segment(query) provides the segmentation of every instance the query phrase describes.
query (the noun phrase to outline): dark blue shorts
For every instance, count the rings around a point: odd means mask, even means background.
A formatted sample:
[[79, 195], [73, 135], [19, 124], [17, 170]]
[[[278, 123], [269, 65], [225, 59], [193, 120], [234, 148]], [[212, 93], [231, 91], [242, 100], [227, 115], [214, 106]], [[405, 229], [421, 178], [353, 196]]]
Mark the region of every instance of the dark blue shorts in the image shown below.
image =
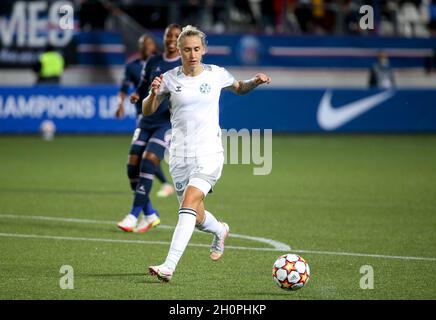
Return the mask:
[[130, 150], [128, 155], [137, 155], [142, 158], [142, 155], [145, 151], [154, 153], [161, 161], [164, 157], [165, 151], [169, 146], [169, 134], [171, 127], [170, 125], [165, 125], [146, 129], [137, 128], [134, 133]]

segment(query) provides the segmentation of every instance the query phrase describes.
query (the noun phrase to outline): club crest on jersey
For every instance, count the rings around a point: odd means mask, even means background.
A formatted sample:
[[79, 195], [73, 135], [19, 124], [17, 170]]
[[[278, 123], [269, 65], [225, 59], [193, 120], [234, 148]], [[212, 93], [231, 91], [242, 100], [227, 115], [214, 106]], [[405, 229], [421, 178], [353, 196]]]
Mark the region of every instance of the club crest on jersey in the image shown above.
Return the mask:
[[202, 84], [201, 84], [200, 88], [200, 92], [206, 94], [210, 92], [211, 91], [211, 87], [208, 83], [204, 83]]

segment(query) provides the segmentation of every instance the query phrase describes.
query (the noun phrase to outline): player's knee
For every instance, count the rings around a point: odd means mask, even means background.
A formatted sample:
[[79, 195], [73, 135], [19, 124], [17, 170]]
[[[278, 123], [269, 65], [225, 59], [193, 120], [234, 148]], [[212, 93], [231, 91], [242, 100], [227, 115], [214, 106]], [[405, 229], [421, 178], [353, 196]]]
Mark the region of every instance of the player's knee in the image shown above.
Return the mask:
[[127, 162], [128, 165], [137, 166], [139, 167], [140, 161], [141, 159], [139, 155], [137, 154], [129, 154]]
[[182, 207], [196, 208], [198, 210], [199, 206], [200, 206], [202, 201], [203, 201], [204, 196], [202, 192], [196, 188], [189, 186], [188, 187], [185, 191], [182, 203]]
[[147, 159], [148, 161], [152, 162], [155, 167], [156, 167], [160, 164], [160, 160], [158, 156], [155, 153], [147, 151], [145, 153], [144, 151], [143, 159]]
[[150, 173], [154, 174], [156, 167], [156, 166], [152, 161], [147, 158], [143, 158], [141, 162], [140, 169], [141, 172], [146, 173]]

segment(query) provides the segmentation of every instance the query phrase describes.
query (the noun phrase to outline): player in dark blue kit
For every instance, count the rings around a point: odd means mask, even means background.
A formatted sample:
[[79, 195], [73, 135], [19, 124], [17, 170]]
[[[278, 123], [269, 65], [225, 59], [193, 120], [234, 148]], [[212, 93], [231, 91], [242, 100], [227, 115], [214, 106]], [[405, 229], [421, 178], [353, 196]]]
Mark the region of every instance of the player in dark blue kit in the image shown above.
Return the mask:
[[[156, 52], [157, 47], [155, 41], [151, 36], [143, 35], [138, 39], [138, 50], [140, 57], [127, 64], [125, 68], [124, 76], [118, 95], [118, 107], [116, 113], [116, 118], [123, 118], [125, 113], [124, 108], [124, 102], [130, 87], [131, 86], [137, 87], [141, 81], [141, 73], [146, 63]], [[140, 161], [145, 148], [145, 142], [140, 140], [134, 139], [129, 153], [127, 168], [127, 172], [130, 182], [132, 190], [135, 191], [139, 178], [139, 171]], [[156, 170], [155, 174], [161, 183], [161, 187], [157, 194], [158, 197], [166, 197], [175, 192], [172, 186], [167, 180], [160, 166]], [[137, 118], [137, 126], [139, 123], [142, 113], [140, 102], [135, 103]], [[134, 136], [137, 135], [136, 130]]]
[[[125, 114], [124, 107], [124, 102], [130, 87], [131, 86], [137, 87], [141, 80], [141, 73], [144, 66], [150, 58], [156, 54], [157, 47], [154, 39], [147, 35], [142, 35], [138, 40], [138, 52], [140, 57], [132, 61], [126, 65], [124, 72], [124, 76], [118, 94], [118, 102], [116, 114], [116, 118], [123, 118]], [[137, 104], [136, 107], [137, 116], [142, 115], [141, 105]]]
[[[168, 142], [165, 136], [171, 128], [170, 118], [170, 114], [168, 106], [168, 101], [164, 100], [153, 115], [139, 118], [138, 126], [133, 141], [133, 145], [139, 144], [145, 148], [140, 165], [139, 180], [136, 186], [132, 207], [130, 211], [124, 219], [118, 223], [118, 227], [125, 231], [131, 231], [144, 232], [160, 223], [160, 219], [157, 213], [149, 213], [147, 209], [143, 218], [138, 221], [138, 217], [142, 209], [151, 207], [149, 196], [156, 170], [164, 156], [165, 150], [168, 146]], [[177, 39], [181, 31], [181, 27], [176, 24], [171, 24], [165, 29], [164, 38], [164, 53], [150, 58], [141, 73], [141, 81], [136, 90], [130, 97], [130, 102], [142, 104], [142, 98], [148, 95], [149, 88], [153, 79], [163, 73], [180, 65], [181, 64], [179, 54], [177, 48]]]
[[[115, 116], [120, 119], [124, 117], [125, 113], [124, 106], [124, 102], [130, 87], [131, 86], [137, 87], [141, 80], [141, 74], [143, 67], [152, 56], [156, 54], [157, 46], [153, 38], [147, 35], [143, 35], [138, 40], [138, 49], [139, 57], [126, 65], [124, 75], [120, 89], [118, 93], [118, 104]], [[139, 181], [139, 172], [140, 160], [145, 148], [145, 143], [141, 143], [140, 141], [133, 139], [129, 153], [127, 167], [127, 173], [132, 190], [135, 191], [137, 184]], [[143, 208], [145, 215], [150, 215], [157, 212], [153, 209], [151, 203], [148, 203], [147, 207]], [[136, 104], [137, 124], [138, 125], [142, 112], [140, 104]], [[128, 228], [124, 231], [136, 231], [132, 228]], [[134, 137], [138, 134], [136, 129], [134, 135]]]

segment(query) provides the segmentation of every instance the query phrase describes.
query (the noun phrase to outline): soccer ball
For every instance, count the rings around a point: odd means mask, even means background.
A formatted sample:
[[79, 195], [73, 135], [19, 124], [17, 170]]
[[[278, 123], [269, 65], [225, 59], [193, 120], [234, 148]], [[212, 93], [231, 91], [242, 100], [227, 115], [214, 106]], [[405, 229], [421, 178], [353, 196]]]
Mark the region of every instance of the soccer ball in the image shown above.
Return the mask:
[[53, 121], [49, 120], [45, 120], [41, 123], [40, 128], [40, 130], [42, 134], [43, 139], [48, 141], [53, 140], [55, 135], [56, 129], [56, 127]]
[[275, 262], [272, 269], [272, 277], [275, 284], [280, 288], [288, 290], [297, 290], [303, 287], [308, 283], [310, 276], [310, 271], [308, 263], [301, 257], [295, 254], [286, 254], [279, 257]]

